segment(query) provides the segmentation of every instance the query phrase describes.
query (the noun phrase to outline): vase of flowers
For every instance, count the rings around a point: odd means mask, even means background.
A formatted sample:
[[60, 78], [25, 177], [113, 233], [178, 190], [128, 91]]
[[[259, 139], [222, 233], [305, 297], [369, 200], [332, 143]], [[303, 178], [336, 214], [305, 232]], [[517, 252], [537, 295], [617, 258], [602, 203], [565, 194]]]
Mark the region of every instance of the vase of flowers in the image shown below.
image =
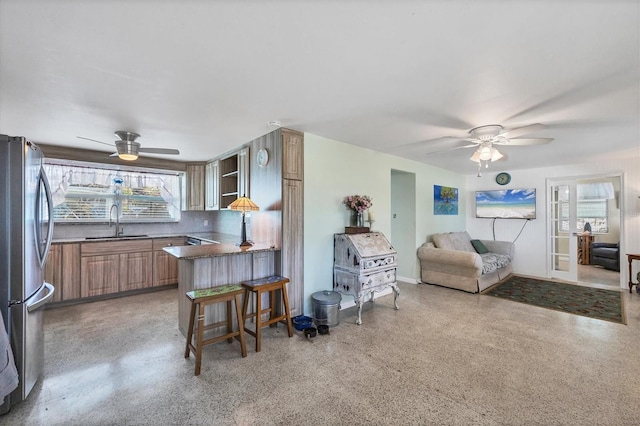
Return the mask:
[[357, 227], [364, 227], [364, 220], [363, 213], [372, 206], [372, 198], [366, 195], [353, 195], [344, 197], [343, 203], [351, 212], [351, 221], [350, 225]]

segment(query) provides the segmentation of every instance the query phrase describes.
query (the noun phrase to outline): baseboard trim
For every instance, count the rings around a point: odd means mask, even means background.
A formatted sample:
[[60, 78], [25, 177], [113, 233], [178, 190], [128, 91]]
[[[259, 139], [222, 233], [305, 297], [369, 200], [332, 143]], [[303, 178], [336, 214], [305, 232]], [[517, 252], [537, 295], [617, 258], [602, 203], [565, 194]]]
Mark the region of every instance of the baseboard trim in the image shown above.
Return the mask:
[[404, 283], [415, 284], [419, 284], [420, 282], [420, 281], [414, 278], [405, 277], [397, 276], [397, 281], [401, 281]]

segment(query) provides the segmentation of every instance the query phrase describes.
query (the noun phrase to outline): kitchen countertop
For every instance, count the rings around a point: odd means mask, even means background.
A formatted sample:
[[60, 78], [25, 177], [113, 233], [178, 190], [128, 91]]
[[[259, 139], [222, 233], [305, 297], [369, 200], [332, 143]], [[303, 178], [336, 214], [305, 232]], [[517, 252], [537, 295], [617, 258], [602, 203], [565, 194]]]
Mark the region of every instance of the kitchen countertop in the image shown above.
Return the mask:
[[110, 236], [86, 238], [87, 237], [78, 237], [56, 238], [52, 240], [52, 244], [73, 243], [85, 243], [111, 241], [136, 240], [179, 237], [192, 237], [209, 241], [214, 241], [222, 243], [234, 243], [240, 239], [240, 236], [229, 234], [210, 232], [189, 232], [187, 233], [170, 233], [156, 234], [134, 235], [126, 235], [116, 238]]
[[240, 241], [240, 236], [229, 234], [210, 232], [190, 232], [192, 233], [166, 234], [151, 234], [140, 236], [124, 236], [117, 238], [110, 237], [100, 238], [93, 238], [87, 239], [83, 237], [79, 237], [59, 238], [52, 241], [53, 244], [71, 243], [87, 243], [111, 241], [120, 241], [180, 237], [194, 237], [211, 243], [210, 244], [177, 246], [167, 247], [163, 248], [166, 252], [179, 259], [192, 259], [224, 256], [238, 254], [280, 250], [272, 246], [257, 243], [249, 247], [240, 247], [236, 244]]
[[163, 247], [164, 251], [179, 259], [193, 259], [215, 257], [258, 252], [273, 251], [280, 250], [272, 246], [264, 244], [257, 244], [247, 247], [240, 247], [234, 243], [224, 242], [217, 244], [211, 244], [188, 246], [183, 246]]

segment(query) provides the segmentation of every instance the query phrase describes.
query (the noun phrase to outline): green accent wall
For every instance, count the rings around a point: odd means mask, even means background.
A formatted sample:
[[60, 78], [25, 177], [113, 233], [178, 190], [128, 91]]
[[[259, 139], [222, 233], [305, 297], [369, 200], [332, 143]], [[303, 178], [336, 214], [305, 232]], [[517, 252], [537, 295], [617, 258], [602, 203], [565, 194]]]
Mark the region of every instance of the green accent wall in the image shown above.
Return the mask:
[[[416, 228], [415, 245], [411, 253], [399, 252], [399, 256], [416, 256], [417, 248], [435, 233], [465, 230], [465, 220], [467, 207], [465, 197], [459, 197], [459, 214], [455, 216], [433, 216], [433, 185], [457, 187], [460, 194], [465, 192], [466, 176], [414, 161], [378, 152], [311, 134], [305, 132], [304, 169], [304, 313], [311, 314], [311, 293], [322, 290], [331, 290], [333, 281], [333, 234], [344, 232], [344, 227], [349, 224], [349, 212], [342, 203], [344, 196], [357, 194], [371, 196], [376, 217], [373, 230], [383, 232], [392, 242], [391, 227], [391, 180], [392, 170], [415, 173], [415, 208]], [[413, 279], [419, 279], [419, 264], [416, 259]], [[353, 298], [346, 296], [345, 301]]]

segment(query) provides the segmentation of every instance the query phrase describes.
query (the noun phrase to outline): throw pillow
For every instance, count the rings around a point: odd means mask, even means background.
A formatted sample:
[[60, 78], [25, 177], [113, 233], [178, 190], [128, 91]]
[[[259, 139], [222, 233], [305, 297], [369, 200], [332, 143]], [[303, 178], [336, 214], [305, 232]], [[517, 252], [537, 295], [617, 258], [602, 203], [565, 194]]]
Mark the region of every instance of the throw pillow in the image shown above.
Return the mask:
[[479, 240], [471, 240], [471, 243], [475, 249], [478, 254], [484, 254], [489, 252], [489, 251], [483, 243]]

